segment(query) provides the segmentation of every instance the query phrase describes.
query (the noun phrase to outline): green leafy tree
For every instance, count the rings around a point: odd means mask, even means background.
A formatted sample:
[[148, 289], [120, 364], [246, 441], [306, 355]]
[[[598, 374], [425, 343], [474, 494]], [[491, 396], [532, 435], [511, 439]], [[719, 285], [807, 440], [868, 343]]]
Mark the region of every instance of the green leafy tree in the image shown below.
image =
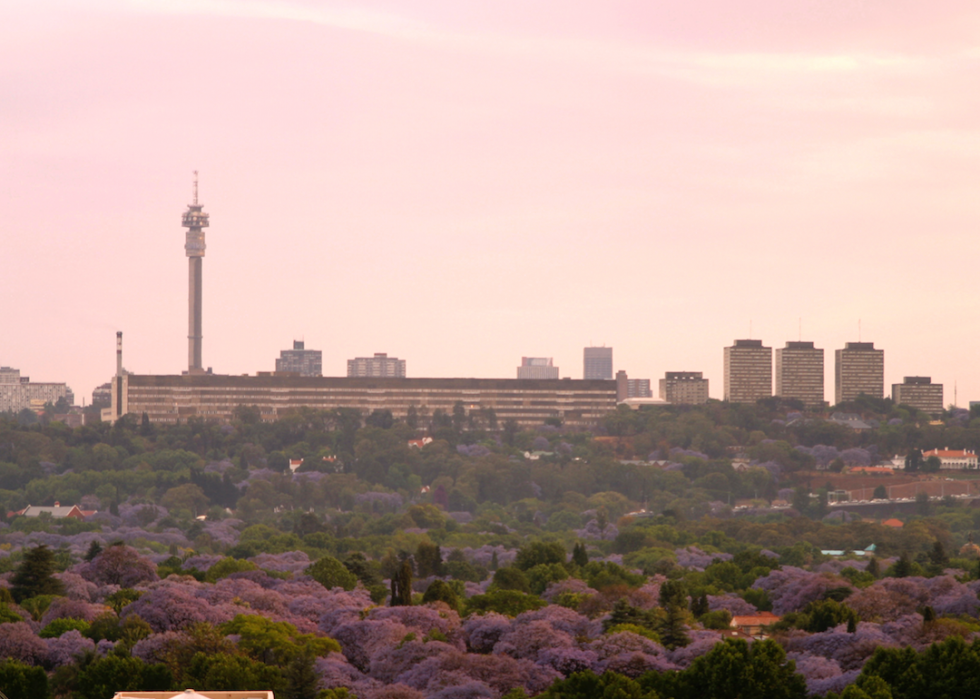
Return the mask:
[[116, 612], [116, 614], [120, 614], [125, 606], [139, 599], [144, 593], [131, 588], [123, 588], [106, 597], [106, 604]]
[[75, 699], [107, 699], [113, 697], [117, 691], [157, 691], [173, 689], [173, 676], [165, 665], [149, 665], [136, 658], [109, 655], [83, 664], [73, 681], [73, 688], [70, 695]]
[[803, 611], [801, 628], [812, 633], [821, 633], [844, 623], [856, 625], [857, 621], [857, 616], [855, 612], [844, 604], [832, 599], [825, 599], [809, 603]]
[[326, 555], [319, 559], [305, 570], [305, 573], [328, 589], [340, 587], [348, 591], [353, 590], [357, 583], [357, 577], [351, 572], [336, 558]]
[[417, 548], [415, 556], [415, 561], [419, 577], [423, 578], [431, 576], [441, 576], [444, 574], [442, 557], [440, 547], [435, 544], [420, 542]]
[[687, 670], [674, 674], [664, 673], [661, 677], [652, 672], [640, 679], [641, 686], [657, 689], [659, 685], [664, 688], [663, 695], [683, 699], [805, 699], [807, 695], [806, 683], [803, 677], [795, 672], [795, 662], [786, 659], [785, 651], [773, 640], [756, 641], [750, 645], [743, 639], [725, 639], [706, 654], [696, 659]]
[[886, 682], [879, 677], [874, 676], [870, 676], [865, 678], [861, 678], [853, 684], [847, 686], [841, 694], [841, 699], [893, 699], [893, 695], [890, 688]]
[[0, 662], [0, 689], [8, 699], [47, 699], [49, 695], [49, 687], [48, 676], [42, 668], [23, 664], [15, 660], [9, 659]]
[[368, 588], [379, 585], [382, 581], [380, 570], [380, 565], [376, 562], [368, 560], [363, 553], [357, 551], [346, 554], [342, 560], [343, 565], [352, 573]]
[[905, 699], [932, 699], [954, 697], [980, 696], [980, 646], [975, 641], [968, 645], [961, 637], [953, 636], [939, 643], [934, 643], [921, 653], [917, 653], [912, 649], [878, 648], [865, 665], [857, 681], [859, 688], [871, 677], [878, 677], [889, 686], [894, 697]]
[[642, 688], [639, 683], [623, 675], [608, 671], [599, 676], [589, 670], [573, 674], [566, 679], [557, 681], [537, 697], [545, 699], [657, 699], [658, 695], [655, 691]]
[[494, 575], [492, 585], [494, 589], [501, 590], [511, 590], [526, 593], [530, 593], [530, 582], [527, 575], [521, 570], [515, 567], [508, 566], [497, 570]]
[[268, 665], [245, 656], [226, 653], [208, 654], [199, 651], [192, 658], [184, 675], [184, 684], [195, 687], [205, 687], [210, 690], [244, 691], [258, 687], [271, 690], [277, 695], [284, 692], [287, 683], [280, 668]]
[[515, 617], [524, 612], [536, 610], [548, 605], [545, 601], [538, 597], [514, 590], [492, 590], [483, 595], [475, 595], [466, 601], [466, 614], [481, 614], [491, 611], [511, 617]]
[[11, 579], [11, 593], [15, 601], [19, 603], [26, 599], [40, 595], [64, 595], [64, 587], [60, 580], [53, 577], [55, 570], [54, 554], [46, 545], [42, 544], [29, 550], [24, 554], [24, 558]]
[[610, 616], [603, 623], [604, 632], [610, 632], [617, 628], [630, 627], [636, 627], [645, 629], [651, 632], [657, 632], [663, 627], [664, 613], [660, 610], [644, 610], [630, 605], [624, 597], [614, 603]]
[[573, 548], [572, 557], [572, 561], [576, 566], [583, 567], [588, 564], [589, 560], [585, 545], [583, 542], [578, 542]]
[[565, 566], [561, 564], [539, 564], [526, 571], [531, 593], [541, 595], [551, 583], [567, 579], [569, 575]]
[[72, 630], [78, 630], [82, 635], [86, 635], [90, 627], [90, 623], [82, 619], [66, 618], [60, 618], [52, 621], [45, 626], [38, 634], [42, 638], [54, 638], [59, 637], [66, 632]]
[[317, 637], [311, 634], [300, 634], [294, 625], [284, 622], [275, 622], [261, 615], [239, 615], [219, 627], [222, 634], [239, 636], [238, 648], [261, 662], [278, 665], [286, 665], [297, 656], [306, 652], [312, 653], [315, 658], [325, 656], [332, 652], [340, 652], [341, 648], [337, 642], [327, 637]]
[[258, 566], [254, 563], [247, 560], [230, 557], [226, 557], [211, 566], [206, 572], [204, 577], [206, 582], [214, 583], [234, 573], [247, 571], [258, 570]]
[[422, 601], [425, 604], [438, 601], [446, 603], [451, 608], [458, 611], [460, 602], [458, 596], [451, 585], [441, 580], [436, 579], [432, 582], [425, 591]]

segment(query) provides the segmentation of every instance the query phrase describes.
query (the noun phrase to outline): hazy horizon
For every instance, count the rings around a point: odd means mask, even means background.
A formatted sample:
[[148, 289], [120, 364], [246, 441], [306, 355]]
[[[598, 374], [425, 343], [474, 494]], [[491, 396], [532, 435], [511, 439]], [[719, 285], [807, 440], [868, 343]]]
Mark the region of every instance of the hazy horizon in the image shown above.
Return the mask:
[[514, 377], [522, 356], [552, 356], [562, 375], [581, 379], [584, 346], [613, 346], [614, 368], [656, 384], [666, 371], [702, 371], [721, 398], [723, 347], [750, 336], [775, 349], [801, 337], [825, 350], [825, 399], [833, 402], [834, 351], [859, 338], [885, 350], [885, 396], [904, 376], [925, 375], [944, 385], [944, 404], [980, 399], [973, 321], [980, 310], [965, 262], [976, 257], [980, 186], [977, 73], [980, 63], [980, 6], [965, 2], [924, 3], [845, 0], [697, 0], [687, 3], [451, 2], [447, 0], [332, 2], [256, 0], [43, 0], [0, 6], [0, 191], [6, 259], [0, 361], [37, 381], [67, 381], [79, 404], [115, 372], [115, 331], [124, 331], [124, 365], [134, 373], [178, 374], [187, 367], [187, 264], [180, 218], [191, 198], [192, 170], [200, 171], [200, 198], [211, 218], [204, 267], [204, 366], [229, 375], [274, 370], [276, 357], [296, 339], [323, 351], [323, 375], [344, 376], [347, 359], [382, 352], [406, 360], [409, 377]]

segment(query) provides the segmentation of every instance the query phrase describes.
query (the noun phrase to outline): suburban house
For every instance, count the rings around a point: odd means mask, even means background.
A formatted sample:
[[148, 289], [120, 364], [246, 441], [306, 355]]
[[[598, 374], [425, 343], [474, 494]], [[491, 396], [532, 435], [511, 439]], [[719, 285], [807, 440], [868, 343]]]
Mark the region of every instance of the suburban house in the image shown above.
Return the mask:
[[56, 501], [53, 506], [34, 506], [30, 505], [22, 510], [9, 512], [7, 514], [8, 519], [14, 516], [18, 516], [37, 517], [43, 514], [47, 513], [54, 519], [72, 518], [81, 519], [97, 513], [97, 510], [81, 510], [77, 505], [67, 506], [61, 506], [60, 502]]
[[731, 630], [727, 635], [742, 637], [750, 637], [755, 638], [764, 637], [763, 628], [780, 621], [781, 617], [770, 612], [759, 612], [753, 615], [745, 615], [733, 616], [730, 624]]

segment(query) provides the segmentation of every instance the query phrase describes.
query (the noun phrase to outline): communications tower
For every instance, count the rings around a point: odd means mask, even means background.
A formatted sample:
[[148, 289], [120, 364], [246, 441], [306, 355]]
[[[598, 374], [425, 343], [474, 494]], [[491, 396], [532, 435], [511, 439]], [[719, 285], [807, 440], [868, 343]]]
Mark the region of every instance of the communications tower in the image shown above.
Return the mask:
[[198, 201], [198, 173], [194, 170], [193, 202], [182, 216], [182, 226], [186, 228], [185, 252], [189, 260], [189, 339], [188, 374], [203, 373], [202, 358], [202, 277], [203, 259], [206, 247], [204, 229], [209, 226], [209, 215], [203, 212], [203, 206]]

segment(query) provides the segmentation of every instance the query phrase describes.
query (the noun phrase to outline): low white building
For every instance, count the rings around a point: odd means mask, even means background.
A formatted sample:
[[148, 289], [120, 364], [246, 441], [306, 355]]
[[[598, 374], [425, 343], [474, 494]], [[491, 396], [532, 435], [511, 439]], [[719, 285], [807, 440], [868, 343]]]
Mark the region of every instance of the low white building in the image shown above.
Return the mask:
[[977, 469], [978, 465], [978, 456], [973, 450], [949, 450], [948, 447], [942, 450], [935, 449], [923, 452], [923, 460], [926, 460], [934, 456], [940, 458], [942, 470], [956, 470]]

